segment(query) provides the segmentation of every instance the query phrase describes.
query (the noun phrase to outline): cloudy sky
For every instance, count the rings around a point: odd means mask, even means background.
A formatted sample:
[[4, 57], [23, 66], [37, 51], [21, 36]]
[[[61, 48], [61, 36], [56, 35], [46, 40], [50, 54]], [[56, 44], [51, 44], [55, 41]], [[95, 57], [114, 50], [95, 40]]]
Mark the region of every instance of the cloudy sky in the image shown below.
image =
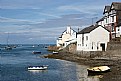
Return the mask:
[[109, 5], [113, 2], [121, 2], [120, 0], [0, 0], [0, 43], [2, 44], [6, 44], [7, 42], [8, 32], [9, 34], [9, 43], [18, 44], [31, 44], [52, 43], [56, 43], [56, 40], [62, 33], [66, 28], [66, 26], [70, 25], [76, 32], [79, 27], [81, 29], [92, 24], [92, 18], [94, 22], [93, 23], [99, 19], [103, 16], [103, 10], [105, 5]]

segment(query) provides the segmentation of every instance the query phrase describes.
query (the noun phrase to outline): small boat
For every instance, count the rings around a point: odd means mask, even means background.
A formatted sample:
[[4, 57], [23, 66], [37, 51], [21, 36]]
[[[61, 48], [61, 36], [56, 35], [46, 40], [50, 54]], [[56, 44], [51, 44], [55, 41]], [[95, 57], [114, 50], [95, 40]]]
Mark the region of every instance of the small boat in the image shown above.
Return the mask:
[[88, 74], [93, 73], [91, 74], [97, 73], [95, 74], [101, 73], [105, 73], [110, 71], [110, 68], [107, 66], [99, 66], [97, 67], [87, 68]]
[[30, 66], [29, 65], [28, 70], [45, 70], [49, 67], [46, 65], [47, 66], [42, 65], [44, 66]]
[[31, 53], [36, 54], [41, 54], [41, 52], [39, 51], [34, 51]]
[[53, 54], [58, 54], [58, 52], [54, 51], [53, 50]]
[[12, 50], [12, 47], [10, 46], [6, 46], [5, 49], [8, 50]]

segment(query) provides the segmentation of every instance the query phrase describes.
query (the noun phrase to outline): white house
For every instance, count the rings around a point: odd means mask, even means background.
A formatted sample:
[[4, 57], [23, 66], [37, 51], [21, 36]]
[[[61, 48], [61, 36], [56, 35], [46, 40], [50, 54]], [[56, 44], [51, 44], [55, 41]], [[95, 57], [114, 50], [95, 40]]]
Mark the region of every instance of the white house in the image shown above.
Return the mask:
[[76, 40], [76, 31], [75, 31], [69, 26], [67, 26], [67, 28], [57, 40], [57, 45], [56, 43], [57, 47], [63, 46], [61, 47], [65, 47], [72, 42]]
[[65, 40], [64, 47], [65, 47], [72, 43], [78, 42], [77, 41], [77, 32], [73, 32], [70, 38], [66, 41]]
[[106, 51], [107, 43], [108, 41], [109, 43], [109, 31], [101, 26], [99, 25], [95, 25], [97, 26], [92, 25], [92, 26], [87, 27], [82, 30], [81, 31], [77, 33], [77, 51]]

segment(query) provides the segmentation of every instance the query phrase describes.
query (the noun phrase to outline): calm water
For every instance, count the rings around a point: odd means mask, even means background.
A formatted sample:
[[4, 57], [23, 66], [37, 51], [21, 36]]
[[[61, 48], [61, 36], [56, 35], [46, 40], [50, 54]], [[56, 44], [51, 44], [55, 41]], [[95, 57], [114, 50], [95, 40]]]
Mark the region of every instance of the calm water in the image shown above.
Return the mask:
[[[1, 55], [0, 60], [1, 64], [0, 65], [1, 66], [0, 69], [0, 81], [99, 81], [99, 78], [94, 76], [92, 77], [88, 77], [87, 70], [86, 71], [87, 66], [79, 65], [78, 64], [66, 61], [58, 60], [54, 59], [50, 59], [42, 58], [39, 56], [49, 53], [46, 48], [43, 47], [46, 47], [42, 45], [38, 46], [36, 44], [33, 48], [33, 45], [21, 45], [19, 46], [18, 46], [12, 50], [8, 51], [2, 48], [1, 47], [0, 57]], [[47, 70], [41, 71], [29, 71], [27, 70], [27, 66], [33, 66], [36, 65], [47, 65], [49, 66]], [[43, 53], [39, 54], [32, 54], [32, 51], [40, 51]]]

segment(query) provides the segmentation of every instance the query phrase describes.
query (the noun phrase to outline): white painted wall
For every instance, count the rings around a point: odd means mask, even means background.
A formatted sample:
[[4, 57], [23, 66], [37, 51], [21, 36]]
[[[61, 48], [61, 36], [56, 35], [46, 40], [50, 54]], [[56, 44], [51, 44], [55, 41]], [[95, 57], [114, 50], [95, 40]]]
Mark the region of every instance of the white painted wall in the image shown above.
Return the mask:
[[[95, 29], [89, 33], [84, 34], [84, 45], [82, 44], [82, 40], [83, 34], [77, 34], [77, 51], [102, 51], [102, 47], [99, 45], [102, 43], [106, 44], [105, 45], [105, 49], [106, 51], [107, 43], [108, 41], [109, 43], [109, 32], [100, 26], [101, 27], [99, 27]], [[88, 41], [87, 39], [88, 36]]]
[[62, 39], [60, 38], [59, 37], [56, 41], [56, 46], [59, 47], [60, 47], [62, 43]]
[[117, 27], [116, 28], [116, 37], [120, 37], [121, 33], [121, 26]]
[[61, 38], [62, 39], [57, 39], [56, 44], [58, 46], [60, 46], [60, 44], [65, 46], [63, 47], [65, 47], [71, 42], [65, 42], [76, 38], [76, 32], [73, 30], [72, 30], [70, 26], [67, 26], [66, 31], [63, 32]]
[[[90, 33], [90, 43], [92, 44], [90, 48], [91, 51], [102, 51], [102, 47], [100, 46], [102, 42], [103, 43], [105, 44], [105, 51], [107, 47], [107, 42], [109, 42], [109, 32], [100, 26], [100, 27], [97, 28], [91, 32]], [[92, 48], [93, 46], [93, 50]], [[97, 48], [98, 46], [98, 50]]]
[[74, 42], [76, 42], [76, 32], [73, 31], [73, 32], [69, 39], [66, 40], [68, 41], [65, 41], [64, 47], [65, 47], [70, 44]]

